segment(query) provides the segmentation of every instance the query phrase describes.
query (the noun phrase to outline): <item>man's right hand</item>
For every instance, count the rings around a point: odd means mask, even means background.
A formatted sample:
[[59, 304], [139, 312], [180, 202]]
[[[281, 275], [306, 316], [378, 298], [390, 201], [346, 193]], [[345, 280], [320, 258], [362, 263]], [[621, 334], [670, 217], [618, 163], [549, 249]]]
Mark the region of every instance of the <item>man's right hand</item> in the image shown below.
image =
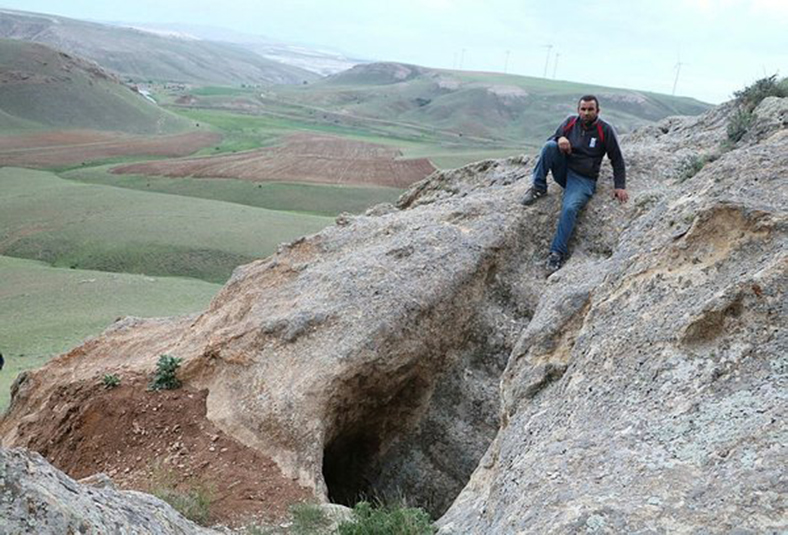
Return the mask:
[[571, 145], [567, 137], [561, 136], [563, 137], [558, 138], [557, 143], [559, 150], [567, 155], [571, 154]]

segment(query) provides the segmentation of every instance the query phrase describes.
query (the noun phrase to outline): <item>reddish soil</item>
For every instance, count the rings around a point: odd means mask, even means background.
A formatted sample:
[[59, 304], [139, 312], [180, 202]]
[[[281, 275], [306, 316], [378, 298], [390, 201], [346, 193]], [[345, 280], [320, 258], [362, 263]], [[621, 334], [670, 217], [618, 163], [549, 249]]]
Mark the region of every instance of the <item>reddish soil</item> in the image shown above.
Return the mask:
[[85, 162], [123, 156], [154, 156], [177, 157], [191, 154], [204, 147], [218, 143], [222, 139], [219, 134], [211, 132], [195, 132], [163, 136], [133, 136], [119, 133], [77, 130], [78, 131], [57, 131], [17, 136], [0, 136], [0, 166], [37, 167], [37, 168], [79, 164]]
[[211, 523], [238, 526], [253, 520], [276, 522], [285, 519], [291, 504], [308, 499], [312, 493], [283, 475], [273, 461], [260, 453], [241, 444], [215, 427], [206, 417], [206, 390], [196, 391], [185, 387], [177, 390], [154, 392], [146, 390], [146, 382], [141, 378], [131, 382], [124, 377], [124, 384], [110, 390], [98, 384], [67, 385], [56, 392], [42, 413], [51, 417], [20, 429], [30, 448], [41, 453], [55, 466], [77, 479], [101, 472], [108, 474], [119, 488], [151, 492], [154, 488], [164, 486], [185, 492], [192, 489], [207, 489], [213, 499], [210, 506]]
[[329, 136], [302, 133], [290, 136], [279, 146], [225, 155], [180, 159], [176, 161], [159, 161], [125, 165], [113, 168], [112, 172], [118, 174], [143, 174], [153, 176], [217, 178], [230, 178], [257, 181], [313, 182], [318, 183], [372, 185], [404, 188], [432, 173], [435, 169], [428, 159], [398, 159], [402, 152], [392, 147]]

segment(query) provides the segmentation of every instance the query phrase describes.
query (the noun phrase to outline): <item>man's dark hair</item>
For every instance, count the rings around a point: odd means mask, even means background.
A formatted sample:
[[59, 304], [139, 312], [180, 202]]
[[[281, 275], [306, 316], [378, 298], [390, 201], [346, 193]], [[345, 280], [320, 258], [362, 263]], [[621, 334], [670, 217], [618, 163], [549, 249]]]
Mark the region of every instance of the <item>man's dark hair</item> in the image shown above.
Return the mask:
[[600, 107], [599, 102], [596, 96], [592, 95], [588, 94], [590, 95], [585, 95], [581, 97], [578, 101], [578, 105], [579, 107], [581, 101], [587, 101], [585, 102], [594, 101], [596, 104], [596, 108], [599, 109]]

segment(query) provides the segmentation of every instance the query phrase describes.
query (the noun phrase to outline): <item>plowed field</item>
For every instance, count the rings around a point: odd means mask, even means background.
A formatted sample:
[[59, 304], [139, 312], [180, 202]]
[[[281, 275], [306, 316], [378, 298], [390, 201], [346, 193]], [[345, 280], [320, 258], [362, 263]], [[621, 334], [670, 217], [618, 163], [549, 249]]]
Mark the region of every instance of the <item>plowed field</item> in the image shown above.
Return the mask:
[[141, 174], [153, 176], [213, 178], [228, 178], [258, 181], [313, 182], [317, 183], [371, 185], [404, 188], [432, 173], [436, 169], [428, 159], [397, 159], [401, 154], [400, 150], [388, 146], [328, 136], [308, 134], [290, 135], [282, 145], [226, 155], [140, 163], [120, 166], [112, 169], [115, 174]]
[[123, 156], [157, 156], [176, 157], [191, 154], [204, 147], [217, 143], [222, 139], [219, 134], [211, 132], [199, 132], [162, 136], [133, 136], [110, 132], [88, 131], [56, 131], [18, 136], [0, 136], [0, 166], [8, 166], [41, 168], [72, 165], [83, 162], [99, 160]]

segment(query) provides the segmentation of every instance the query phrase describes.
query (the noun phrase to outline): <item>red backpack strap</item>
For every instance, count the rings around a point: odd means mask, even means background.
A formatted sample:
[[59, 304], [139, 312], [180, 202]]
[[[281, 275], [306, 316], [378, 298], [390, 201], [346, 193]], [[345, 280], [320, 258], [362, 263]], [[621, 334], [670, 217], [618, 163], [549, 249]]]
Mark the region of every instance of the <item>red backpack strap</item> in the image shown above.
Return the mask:
[[573, 128], [577, 121], [578, 117], [576, 116], [575, 115], [563, 129], [563, 133], [566, 134]]
[[598, 121], [597, 123], [597, 129], [599, 137], [601, 143], [604, 143], [604, 135], [602, 126]]

